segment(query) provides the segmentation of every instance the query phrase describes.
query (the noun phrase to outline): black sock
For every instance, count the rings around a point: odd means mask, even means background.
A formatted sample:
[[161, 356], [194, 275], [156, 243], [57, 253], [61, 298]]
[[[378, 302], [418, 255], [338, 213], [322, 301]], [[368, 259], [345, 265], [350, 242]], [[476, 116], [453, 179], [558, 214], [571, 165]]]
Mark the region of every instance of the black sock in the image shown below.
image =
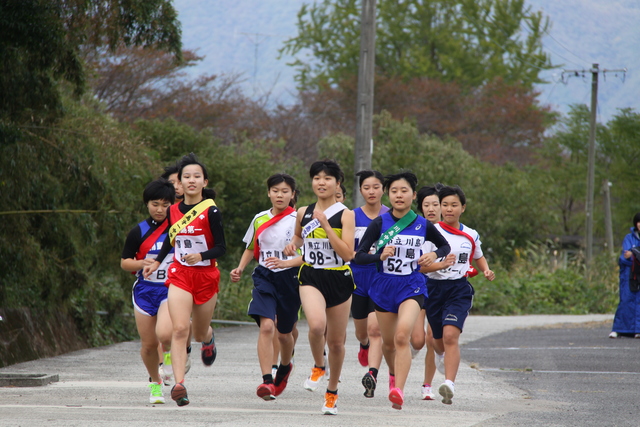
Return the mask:
[[373, 377], [377, 379], [378, 371], [378, 369], [374, 368], [370, 368], [370, 370], [369, 370], [371, 373]]
[[325, 391], [328, 393], [337, 395], [338, 394], [338, 390], [337, 389], [334, 391], [332, 391], [328, 389]]
[[265, 374], [267, 375], [263, 375], [263, 383], [268, 384], [269, 384], [273, 383], [273, 379], [272, 374]]
[[289, 372], [291, 368], [291, 364], [285, 365], [283, 365], [282, 362], [278, 368], [277, 367], [277, 372], [276, 376], [282, 376], [282, 377], [286, 376]]
[[360, 344], [360, 347], [365, 350], [369, 349], [370, 343], [370, 341], [368, 341], [366, 345], [364, 345]]
[[314, 367], [319, 368], [325, 370], [326, 370], [325, 367], [326, 366], [318, 366], [314, 364]]
[[192, 349], [191, 345], [190, 344], [187, 348], [187, 354], [190, 354]]

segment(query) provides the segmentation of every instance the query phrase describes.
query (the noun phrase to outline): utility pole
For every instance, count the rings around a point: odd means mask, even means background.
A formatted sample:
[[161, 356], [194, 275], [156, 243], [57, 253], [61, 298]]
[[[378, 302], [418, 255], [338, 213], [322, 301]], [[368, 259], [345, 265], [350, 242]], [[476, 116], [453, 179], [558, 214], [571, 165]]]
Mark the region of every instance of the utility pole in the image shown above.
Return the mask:
[[588, 155], [587, 189], [586, 202], [586, 239], [585, 258], [587, 270], [589, 270], [592, 263], [593, 253], [593, 211], [594, 197], [595, 175], [595, 153], [596, 149], [595, 145], [596, 123], [597, 103], [598, 81], [599, 73], [614, 72], [621, 72], [626, 73], [626, 69], [613, 70], [599, 69], [599, 64], [593, 63], [591, 70], [563, 70], [563, 80], [565, 73], [578, 75], [588, 72], [592, 73], [590, 124]]
[[[371, 158], [373, 149], [372, 132], [373, 103], [374, 95], [375, 51], [376, 13], [376, 0], [362, 0], [360, 59], [359, 63], [356, 126], [356, 137], [354, 151], [354, 172], [371, 168]], [[359, 190], [359, 184], [355, 179], [353, 190], [353, 208], [361, 206], [364, 202]]]
[[597, 102], [598, 80], [598, 64], [593, 64], [592, 73], [591, 102], [591, 113], [589, 138], [588, 159], [587, 193], [586, 212], [586, 261], [588, 270], [591, 264], [593, 252], [593, 212], [594, 194], [595, 172], [595, 142], [596, 124]]

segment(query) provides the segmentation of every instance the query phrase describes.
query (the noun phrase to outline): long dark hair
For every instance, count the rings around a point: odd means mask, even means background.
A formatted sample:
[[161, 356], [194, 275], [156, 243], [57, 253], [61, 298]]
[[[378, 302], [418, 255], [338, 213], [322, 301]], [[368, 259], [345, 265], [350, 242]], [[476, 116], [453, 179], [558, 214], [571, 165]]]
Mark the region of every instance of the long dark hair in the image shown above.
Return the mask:
[[296, 206], [297, 198], [297, 192], [296, 183], [295, 179], [291, 176], [287, 174], [283, 173], [278, 173], [271, 176], [267, 179], [267, 188], [269, 189], [272, 187], [282, 183], [286, 183], [291, 189], [293, 193], [293, 197], [290, 201], [289, 206], [294, 207]]

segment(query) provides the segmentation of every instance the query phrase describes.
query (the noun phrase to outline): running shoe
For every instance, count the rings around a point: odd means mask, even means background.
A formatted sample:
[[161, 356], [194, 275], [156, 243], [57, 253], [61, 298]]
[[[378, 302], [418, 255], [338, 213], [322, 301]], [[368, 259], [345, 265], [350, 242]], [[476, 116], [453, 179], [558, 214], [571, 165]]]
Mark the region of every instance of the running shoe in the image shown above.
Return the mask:
[[202, 344], [201, 353], [201, 357], [203, 362], [205, 366], [211, 366], [214, 362], [216, 358], [217, 354], [217, 349], [215, 343], [215, 338], [212, 330], [212, 335], [211, 340], [208, 344], [204, 343]]
[[365, 387], [364, 396], [368, 398], [373, 398], [376, 387], [377, 380], [376, 379], [373, 375], [371, 371], [369, 371], [363, 376], [362, 381], [362, 385]]
[[442, 397], [442, 403], [447, 404], [452, 404], [452, 398], [454, 395], [454, 383], [448, 380], [446, 380], [439, 388], [439, 393]]
[[444, 375], [445, 374], [444, 359], [444, 351], [442, 354], [438, 354], [436, 351], [435, 356], [436, 367], [438, 371], [439, 372]]
[[422, 400], [435, 400], [435, 396], [432, 391], [432, 389], [430, 385], [423, 385], [421, 390]]
[[360, 348], [358, 354], [358, 360], [362, 367], [368, 367], [368, 358], [369, 348], [368, 344], [366, 348], [361, 344], [360, 343]]
[[189, 372], [191, 368], [191, 364], [190, 353], [187, 353], [187, 357], [185, 367], [185, 375]]
[[171, 392], [171, 396], [172, 400], [176, 401], [178, 406], [185, 406], [190, 403], [187, 395], [187, 391], [183, 383], [177, 383], [172, 387]]
[[392, 390], [391, 388], [389, 395], [389, 399], [392, 403], [392, 408], [399, 410], [402, 409], [402, 406], [404, 402], [404, 398], [402, 390], [398, 388], [393, 388]]
[[[159, 365], [158, 372], [159, 376], [163, 382], [165, 386], [169, 386], [170, 384], [170, 382], [164, 380], [165, 375], [163, 365], [161, 362]], [[149, 382], [151, 382], [153, 381], [151, 377], [149, 377]]]
[[337, 403], [338, 395], [333, 393], [325, 392], [325, 400], [324, 404], [322, 408], [322, 413], [326, 415], [337, 415], [338, 410], [337, 409]]
[[274, 384], [272, 383], [268, 384], [264, 383], [258, 386], [256, 392], [257, 396], [261, 398], [266, 401], [275, 400], [276, 398], [276, 393]]
[[166, 385], [168, 385], [173, 382], [173, 374], [171, 354], [170, 352], [163, 352], [163, 361], [162, 368], [163, 372], [161, 377]]
[[612, 331], [609, 335], [608, 337], [611, 338], [618, 338], [618, 333], [614, 331]]
[[162, 389], [163, 385], [162, 383], [155, 383], [153, 382], [148, 385], [149, 390], [150, 388], [150, 393], [149, 402], [152, 404], [164, 404], [165, 400]]
[[[283, 392], [287, 385], [288, 379], [293, 370], [293, 363], [289, 363], [287, 371], [287, 366], [281, 366], [276, 373], [274, 381], [275, 391], [275, 396], [279, 396]], [[288, 372], [284, 373], [285, 370]], [[280, 372], [280, 374], [277, 373]]]
[[312, 370], [311, 375], [305, 380], [304, 384], [304, 388], [310, 391], [314, 391], [318, 388], [319, 382], [325, 375], [325, 370], [317, 367], [313, 367]]
[[421, 349], [415, 349], [411, 343], [409, 343], [410, 347], [411, 355], [412, 359], [414, 359], [416, 355], [420, 352]]
[[635, 333], [634, 338], [639, 339], [640, 339], [640, 334], [636, 334]]

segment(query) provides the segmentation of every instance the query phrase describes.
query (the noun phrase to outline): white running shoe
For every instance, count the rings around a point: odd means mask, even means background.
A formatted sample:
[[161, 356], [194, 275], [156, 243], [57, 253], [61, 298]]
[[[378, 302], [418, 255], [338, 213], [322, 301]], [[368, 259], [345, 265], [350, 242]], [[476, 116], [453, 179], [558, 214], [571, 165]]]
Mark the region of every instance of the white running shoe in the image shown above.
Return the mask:
[[444, 351], [442, 354], [438, 354], [436, 351], [435, 356], [436, 367], [438, 371], [439, 372], [444, 375], [445, 374], [444, 359]]
[[325, 401], [321, 412], [325, 415], [337, 415], [338, 410], [337, 409], [337, 403], [338, 395], [330, 393], [325, 393]]
[[449, 380], [445, 380], [445, 381], [439, 388], [439, 393], [442, 397], [442, 403], [447, 404], [452, 404], [452, 398], [454, 395], [454, 383]]
[[160, 383], [153, 383], [153, 382], [148, 385], [149, 390], [150, 388], [150, 393], [149, 402], [152, 404], [164, 404], [165, 400], [163, 395], [162, 386], [164, 386]]
[[310, 391], [314, 391], [318, 388], [320, 380], [325, 376], [326, 371], [320, 368], [314, 367], [313, 366], [311, 375], [306, 379], [303, 385], [305, 389]]
[[189, 372], [191, 368], [191, 364], [190, 353], [187, 353], [187, 358], [185, 366], [185, 375]]
[[413, 360], [417, 354], [418, 355], [421, 349], [415, 349], [411, 343], [409, 343], [411, 352], [411, 356]]
[[421, 391], [422, 400], [435, 400], [435, 396], [432, 391], [432, 389], [430, 385], [423, 385]]
[[165, 384], [168, 385], [173, 382], [173, 377], [174, 377], [173, 373], [171, 356], [171, 352], [164, 352], [163, 363], [162, 367], [163, 371], [162, 378]]
[[610, 335], [607, 337], [611, 338], [618, 338], [618, 336], [617, 332], [613, 331], [609, 334]]

